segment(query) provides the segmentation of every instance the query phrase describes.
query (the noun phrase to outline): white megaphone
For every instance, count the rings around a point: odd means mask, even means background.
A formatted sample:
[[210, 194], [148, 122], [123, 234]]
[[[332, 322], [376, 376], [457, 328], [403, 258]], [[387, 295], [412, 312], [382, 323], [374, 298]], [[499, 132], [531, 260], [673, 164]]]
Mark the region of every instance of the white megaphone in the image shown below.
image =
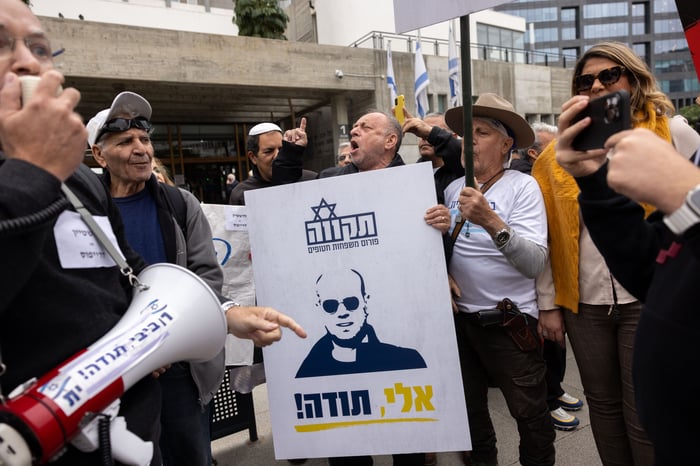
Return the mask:
[[72, 441], [91, 417], [107, 408], [135, 383], [155, 370], [177, 361], [199, 362], [214, 358], [223, 348], [227, 332], [226, 320], [218, 298], [205, 282], [189, 270], [176, 265], [163, 263], [149, 266], [139, 274], [138, 279], [144, 286], [135, 288], [132, 302], [121, 320], [106, 334], [88, 348], [78, 353], [39, 379], [24, 384], [11, 394], [6, 404], [0, 404], [0, 465], [45, 463], [61, 452], [65, 445]]

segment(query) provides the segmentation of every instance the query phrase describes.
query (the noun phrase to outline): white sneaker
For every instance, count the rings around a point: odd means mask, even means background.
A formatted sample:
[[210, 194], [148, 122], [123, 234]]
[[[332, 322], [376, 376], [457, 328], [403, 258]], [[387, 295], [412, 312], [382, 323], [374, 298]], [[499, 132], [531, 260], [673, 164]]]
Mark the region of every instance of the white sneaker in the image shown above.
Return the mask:
[[550, 413], [555, 430], [556, 429], [564, 431], [569, 431], [575, 429], [580, 423], [579, 419], [571, 415], [565, 411], [561, 407], [549, 412]]
[[556, 399], [560, 407], [568, 411], [576, 411], [581, 409], [584, 403], [579, 399], [565, 392], [561, 396]]

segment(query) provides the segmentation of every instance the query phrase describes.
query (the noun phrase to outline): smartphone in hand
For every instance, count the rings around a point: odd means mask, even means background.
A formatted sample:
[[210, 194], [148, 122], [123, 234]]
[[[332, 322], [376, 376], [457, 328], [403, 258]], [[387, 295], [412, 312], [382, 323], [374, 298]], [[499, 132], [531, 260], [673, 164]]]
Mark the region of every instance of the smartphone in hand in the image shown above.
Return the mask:
[[592, 117], [591, 122], [572, 142], [572, 147], [578, 151], [604, 148], [605, 141], [615, 133], [631, 128], [631, 111], [630, 94], [624, 90], [620, 90], [589, 101], [588, 106], [573, 118], [572, 124], [588, 116]]
[[405, 106], [405, 96], [399, 94], [395, 100], [394, 115], [401, 125], [403, 125], [405, 120], [404, 108]]

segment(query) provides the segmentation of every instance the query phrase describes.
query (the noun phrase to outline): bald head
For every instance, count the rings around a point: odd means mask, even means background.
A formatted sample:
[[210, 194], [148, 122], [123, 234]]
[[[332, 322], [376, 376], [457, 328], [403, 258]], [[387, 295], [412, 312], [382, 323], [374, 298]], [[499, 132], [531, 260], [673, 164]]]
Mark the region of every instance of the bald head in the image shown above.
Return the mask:
[[351, 155], [353, 164], [358, 167], [359, 171], [368, 171], [386, 167], [398, 152], [402, 139], [402, 133], [401, 126], [393, 116], [386, 113], [377, 111], [368, 113], [359, 118], [354, 124], [350, 134], [352, 149]]

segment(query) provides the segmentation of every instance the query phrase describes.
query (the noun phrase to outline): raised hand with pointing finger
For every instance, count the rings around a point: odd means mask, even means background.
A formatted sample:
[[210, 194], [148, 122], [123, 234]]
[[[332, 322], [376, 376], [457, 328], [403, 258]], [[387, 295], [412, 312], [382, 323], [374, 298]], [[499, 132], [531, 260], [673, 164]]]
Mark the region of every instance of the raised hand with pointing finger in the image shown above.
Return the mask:
[[285, 131], [284, 136], [284, 140], [288, 142], [293, 143], [300, 146], [306, 147], [308, 142], [307, 134], [305, 130], [307, 121], [305, 117], [302, 117], [299, 126], [300, 127]]

